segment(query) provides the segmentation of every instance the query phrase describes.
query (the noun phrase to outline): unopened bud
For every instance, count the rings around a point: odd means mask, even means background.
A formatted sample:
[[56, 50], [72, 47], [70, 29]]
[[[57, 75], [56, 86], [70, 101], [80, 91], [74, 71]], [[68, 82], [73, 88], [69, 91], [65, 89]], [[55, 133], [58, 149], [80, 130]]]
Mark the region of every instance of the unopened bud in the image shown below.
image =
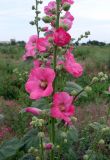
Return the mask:
[[66, 11], [68, 11], [70, 8], [70, 4], [69, 3], [65, 3], [63, 6], [63, 10]]
[[92, 82], [94, 83], [99, 81], [98, 77], [93, 77]]
[[77, 91], [73, 90], [71, 93], [72, 96], [76, 96], [77, 95]]
[[38, 135], [39, 138], [44, 138], [45, 137], [44, 132], [39, 132]]
[[104, 76], [104, 73], [103, 72], [99, 72], [98, 75], [100, 78]]
[[32, 25], [35, 25], [35, 22], [33, 21], [28, 22]]
[[83, 158], [84, 160], [88, 160], [89, 158], [89, 156], [88, 155], [84, 155]]
[[101, 145], [105, 144], [105, 141], [103, 139], [99, 139], [101, 140], [97, 143]]
[[67, 139], [64, 139], [64, 143], [67, 143]]
[[51, 17], [47, 16], [43, 17], [42, 20], [46, 23], [50, 23], [51, 21]]
[[92, 91], [92, 88], [90, 86], [86, 86], [84, 90], [88, 93]]
[[32, 9], [33, 10], [35, 10], [35, 6], [33, 4]]

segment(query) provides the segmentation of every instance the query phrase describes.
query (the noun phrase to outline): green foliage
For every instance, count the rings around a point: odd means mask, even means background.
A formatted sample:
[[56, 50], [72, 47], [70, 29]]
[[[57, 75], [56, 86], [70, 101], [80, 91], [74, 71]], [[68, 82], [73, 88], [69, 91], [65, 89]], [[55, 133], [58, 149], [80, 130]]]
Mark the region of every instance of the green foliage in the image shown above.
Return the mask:
[[17, 152], [18, 151], [23, 147], [23, 146], [22, 142], [18, 139], [16, 138], [15, 138], [11, 139], [11, 140], [4, 143], [0, 146], [0, 160], [8, 160], [8, 158], [13, 157]]

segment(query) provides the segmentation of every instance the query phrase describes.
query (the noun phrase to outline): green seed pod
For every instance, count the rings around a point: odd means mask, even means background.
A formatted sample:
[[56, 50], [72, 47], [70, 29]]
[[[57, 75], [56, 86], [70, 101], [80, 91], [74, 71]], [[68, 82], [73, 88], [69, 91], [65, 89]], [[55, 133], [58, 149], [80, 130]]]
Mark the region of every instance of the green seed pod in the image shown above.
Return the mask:
[[62, 8], [63, 8], [64, 11], [68, 11], [70, 8], [70, 4], [66, 3], [65, 3]]

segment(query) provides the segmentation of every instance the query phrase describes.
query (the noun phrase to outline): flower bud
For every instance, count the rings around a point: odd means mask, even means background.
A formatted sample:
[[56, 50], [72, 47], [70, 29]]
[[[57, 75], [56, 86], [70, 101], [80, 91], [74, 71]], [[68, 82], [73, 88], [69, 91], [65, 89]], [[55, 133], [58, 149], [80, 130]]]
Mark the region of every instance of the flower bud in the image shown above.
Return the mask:
[[28, 22], [32, 25], [35, 25], [35, 22], [33, 21]]
[[61, 137], [66, 138], [67, 137], [67, 133], [63, 132], [61, 132]]
[[103, 139], [99, 139], [101, 140], [97, 143], [101, 145], [105, 144], [105, 141]]
[[64, 143], [67, 143], [67, 139], [64, 139]]
[[44, 138], [45, 136], [44, 132], [39, 132], [38, 135], [39, 138]]
[[88, 93], [92, 91], [92, 88], [90, 86], [86, 86], [84, 90]]
[[58, 25], [67, 31], [69, 28], [67, 24], [61, 23], [62, 24]]
[[103, 72], [99, 72], [98, 75], [100, 78], [104, 76], [104, 73]]
[[44, 144], [44, 149], [49, 150], [51, 150], [53, 148], [53, 144], [51, 143], [46, 143], [48, 144]]
[[88, 160], [89, 158], [89, 156], [88, 155], [84, 155], [83, 158], [84, 160]]
[[77, 122], [77, 118], [73, 116], [71, 118], [72, 122]]
[[42, 20], [46, 23], [50, 23], [51, 21], [51, 17], [47, 16], [43, 17]]
[[92, 82], [93, 83], [98, 82], [99, 81], [98, 77], [93, 77]]
[[59, 149], [60, 147], [60, 145], [57, 145], [56, 148]]
[[68, 11], [70, 8], [70, 4], [69, 3], [65, 3], [62, 8], [63, 8], [64, 11]]
[[71, 93], [72, 96], [76, 96], [77, 95], [77, 91], [73, 90]]
[[33, 4], [32, 9], [33, 10], [35, 10], [35, 6]]
[[40, 160], [40, 156], [39, 158], [37, 155], [36, 160]]
[[104, 77], [107, 81], [108, 79], [108, 75], [106, 74], [104, 74]]

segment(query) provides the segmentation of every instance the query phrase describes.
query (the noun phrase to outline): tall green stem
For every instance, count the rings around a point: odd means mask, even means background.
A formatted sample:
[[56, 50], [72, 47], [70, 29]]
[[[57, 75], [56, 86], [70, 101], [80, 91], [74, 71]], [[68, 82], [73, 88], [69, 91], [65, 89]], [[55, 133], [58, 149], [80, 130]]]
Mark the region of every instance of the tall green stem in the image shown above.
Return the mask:
[[39, 32], [38, 19], [38, 1], [36, 0], [36, 15], [35, 20], [36, 22], [37, 34], [39, 38]]
[[41, 160], [44, 160], [44, 152], [43, 143], [43, 139], [41, 138], [40, 142], [41, 140]]
[[[51, 131], [52, 137], [51, 135], [52, 143], [55, 144], [55, 120], [53, 117], [51, 120], [52, 127], [51, 125]], [[56, 28], [60, 27], [59, 26], [60, 11], [60, 1], [62, 0], [56, 0], [57, 6], [57, 15], [56, 24]], [[54, 71], [56, 72], [56, 66], [57, 52], [57, 46], [55, 46], [54, 59], [54, 65], [53, 63], [54, 67]], [[55, 93], [56, 89], [56, 77], [54, 81], [54, 87], [53, 85], [54, 89], [53, 94]], [[54, 152], [52, 149], [51, 154], [51, 160], [54, 160]]]

